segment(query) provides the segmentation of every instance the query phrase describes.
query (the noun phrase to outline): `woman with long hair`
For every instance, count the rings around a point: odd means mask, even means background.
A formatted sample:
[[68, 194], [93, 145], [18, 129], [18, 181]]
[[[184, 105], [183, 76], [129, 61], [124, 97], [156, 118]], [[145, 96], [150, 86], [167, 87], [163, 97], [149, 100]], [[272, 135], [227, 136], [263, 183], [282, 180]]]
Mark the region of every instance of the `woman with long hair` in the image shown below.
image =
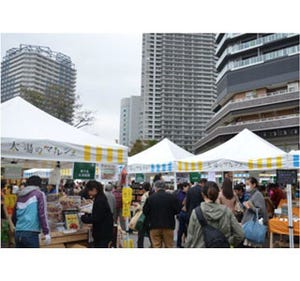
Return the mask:
[[219, 194], [218, 200], [220, 204], [224, 205], [230, 209], [233, 213], [235, 210], [235, 206], [237, 202], [237, 198], [234, 193], [233, 191], [232, 182], [228, 180], [225, 179], [225, 180], [223, 183], [221, 190]]
[[92, 210], [92, 214], [86, 214], [81, 217], [82, 222], [85, 223], [92, 224], [93, 228], [92, 233], [94, 241], [94, 248], [107, 248], [111, 245], [113, 238], [113, 215], [112, 213], [106, 197], [103, 190], [103, 186], [101, 183], [94, 180], [92, 180], [87, 183], [86, 188], [87, 192], [90, 197], [94, 199], [93, 209]]

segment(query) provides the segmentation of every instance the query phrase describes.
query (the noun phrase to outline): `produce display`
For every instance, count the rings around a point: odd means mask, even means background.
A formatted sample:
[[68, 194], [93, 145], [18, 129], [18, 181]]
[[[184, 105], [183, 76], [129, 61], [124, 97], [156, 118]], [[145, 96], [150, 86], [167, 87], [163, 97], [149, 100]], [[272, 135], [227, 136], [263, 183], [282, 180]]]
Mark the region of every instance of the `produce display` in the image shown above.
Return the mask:
[[79, 210], [81, 206], [81, 200], [80, 196], [64, 196], [59, 199], [59, 201], [63, 209], [64, 210], [73, 209], [77, 209]]
[[81, 201], [81, 204], [80, 211], [84, 213], [88, 213], [88, 214], [92, 213], [93, 204], [93, 200], [88, 199], [88, 200], [85, 199]]
[[51, 230], [55, 230], [56, 226], [57, 223], [61, 223], [63, 221], [62, 208], [59, 202], [57, 200], [56, 202], [52, 201], [53, 202], [47, 202], [47, 209], [49, 225]]
[[51, 194], [47, 196], [47, 209], [49, 225], [51, 231], [58, 231], [63, 232], [66, 230], [71, 231], [69, 230], [76, 231], [81, 228], [80, 213], [91, 213], [93, 206], [93, 200], [87, 199], [81, 200], [81, 196], [64, 196], [59, 198], [59, 196], [55, 194]]
[[47, 198], [47, 202], [57, 202], [59, 199], [59, 195], [57, 194], [49, 194], [45, 197]]

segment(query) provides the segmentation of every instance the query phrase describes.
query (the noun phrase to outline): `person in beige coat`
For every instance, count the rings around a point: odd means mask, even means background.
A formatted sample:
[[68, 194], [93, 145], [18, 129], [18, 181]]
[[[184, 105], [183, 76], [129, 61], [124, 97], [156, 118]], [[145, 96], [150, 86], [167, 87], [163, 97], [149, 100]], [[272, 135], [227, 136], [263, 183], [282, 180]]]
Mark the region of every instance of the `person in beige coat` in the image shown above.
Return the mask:
[[230, 180], [226, 179], [225, 179], [222, 186], [221, 190], [219, 194], [217, 202], [228, 207], [234, 214], [235, 210], [235, 206], [237, 202], [237, 198], [234, 193], [233, 190], [232, 183]]
[[[244, 239], [244, 234], [241, 226], [236, 219], [233, 213], [230, 209], [223, 205], [218, 204], [216, 201], [218, 197], [219, 193], [219, 188], [215, 182], [209, 181], [205, 185], [202, 191], [204, 200], [201, 204], [201, 209], [204, 216], [208, 224], [220, 230], [224, 234], [228, 241], [231, 246], [235, 247], [239, 246]], [[193, 209], [190, 219], [188, 227], [187, 239], [185, 244], [185, 248], [205, 248], [204, 236], [202, 230], [202, 228], [198, 220], [195, 211]]]

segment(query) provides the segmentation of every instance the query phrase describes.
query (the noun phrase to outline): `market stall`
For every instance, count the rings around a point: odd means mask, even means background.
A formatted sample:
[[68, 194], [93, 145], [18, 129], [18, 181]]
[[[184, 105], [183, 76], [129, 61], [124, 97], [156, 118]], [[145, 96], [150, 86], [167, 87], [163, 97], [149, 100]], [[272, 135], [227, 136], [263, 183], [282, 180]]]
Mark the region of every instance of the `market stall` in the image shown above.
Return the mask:
[[243, 171], [266, 170], [273, 170], [286, 167], [287, 163], [287, 153], [261, 138], [247, 129], [244, 130], [226, 142], [204, 153], [177, 161], [177, 170], [181, 172], [202, 171], [211, 171], [215, 172], [220, 171]]
[[[2, 165], [20, 165], [24, 168], [31, 168], [35, 167], [52, 168], [58, 172], [57, 183], [60, 179], [60, 168], [64, 168], [68, 169], [72, 168], [74, 163], [123, 164], [127, 164], [127, 158], [128, 148], [120, 145], [109, 143], [96, 136], [89, 134], [70, 125], [46, 113], [19, 97], [17, 97], [1, 104], [2, 119], [1, 120], [1, 143]], [[80, 224], [79, 216], [81, 211], [86, 211], [87, 206], [79, 199], [74, 197], [52, 198], [47, 197], [47, 202], [48, 216], [51, 232], [53, 238], [52, 245], [68, 246], [69, 242], [88, 243], [88, 229], [84, 226]], [[86, 210], [81, 210], [82, 206]]]
[[174, 185], [175, 189], [176, 181], [176, 161], [183, 158], [193, 156], [193, 154], [185, 150], [169, 140], [166, 138], [161, 141], [155, 145], [133, 156], [128, 158], [128, 174], [144, 174], [167, 173], [173, 173], [174, 177]]
[[[289, 231], [288, 212], [287, 199], [282, 199], [279, 204], [278, 206], [278, 210], [280, 210], [275, 217], [269, 220], [270, 243], [270, 248], [274, 248], [274, 234], [287, 235], [287, 236], [290, 234]], [[293, 200], [292, 203], [292, 209], [293, 231], [293, 235], [296, 236], [300, 237], [300, 201], [298, 200]]]
[[90, 163], [102, 163], [123, 164], [127, 163], [127, 156], [128, 148], [120, 145], [109, 143], [97, 136], [89, 134], [66, 123], [46, 113], [19, 97], [16, 97], [1, 104], [1, 111], [3, 117], [1, 121], [1, 150], [2, 158], [18, 163], [20, 159], [26, 162], [31, 161], [32, 167], [37, 163], [32, 161], [36, 161], [43, 162], [45, 166], [55, 167], [58, 160], [62, 168], [63, 163], [85, 162]]
[[193, 154], [185, 150], [166, 138], [161, 141], [155, 145], [133, 156], [128, 158], [128, 173], [132, 174], [141, 173], [153, 173], [168, 172], [172, 172], [176, 170], [175, 163], [177, 160], [188, 157], [193, 156]]
[[[198, 155], [177, 161], [178, 171], [186, 172], [195, 171], [205, 171], [209, 172], [226, 171], [248, 171], [251, 175], [251, 171], [279, 170], [299, 168], [299, 153], [293, 151], [289, 156], [287, 153], [261, 138], [247, 129], [244, 130], [226, 142], [208, 151]], [[287, 224], [283, 226], [289, 236], [290, 243], [290, 247], [293, 248], [293, 230], [297, 229], [297, 227], [299, 220], [299, 216], [293, 218], [291, 202], [291, 186], [292, 182], [288, 180], [285, 182], [284, 186], [287, 190], [288, 198], [287, 218], [270, 220], [269, 228], [270, 226], [271, 245], [272, 243], [273, 233], [278, 228], [274, 227], [279, 224]]]

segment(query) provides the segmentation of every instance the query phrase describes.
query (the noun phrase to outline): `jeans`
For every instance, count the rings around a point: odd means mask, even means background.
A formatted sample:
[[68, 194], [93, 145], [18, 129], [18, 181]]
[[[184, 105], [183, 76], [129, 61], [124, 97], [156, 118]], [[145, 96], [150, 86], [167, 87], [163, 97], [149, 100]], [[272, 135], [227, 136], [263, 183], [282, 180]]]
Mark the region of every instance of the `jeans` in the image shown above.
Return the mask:
[[40, 247], [39, 238], [39, 234], [38, 232], [26, 231], [16, 231], [15, 236], [16, 249], [17, 248], [38, 248]]
[[177, 247], [180, 248], [182, 247], [182, 236], [183, 234], [187, 235], [187, 213], [183, 211], [181, 211], [178, 218], [179, 222], [179, 226], [177, 234]]
[[150, 235], [153, 249], [154, 248], [162, 248], [164, 244], [165, 249], [166, 248], [173, 248], [173, 244], [174, 230], [172, 229], [153, 229], [151, 230], [150, 231]]

